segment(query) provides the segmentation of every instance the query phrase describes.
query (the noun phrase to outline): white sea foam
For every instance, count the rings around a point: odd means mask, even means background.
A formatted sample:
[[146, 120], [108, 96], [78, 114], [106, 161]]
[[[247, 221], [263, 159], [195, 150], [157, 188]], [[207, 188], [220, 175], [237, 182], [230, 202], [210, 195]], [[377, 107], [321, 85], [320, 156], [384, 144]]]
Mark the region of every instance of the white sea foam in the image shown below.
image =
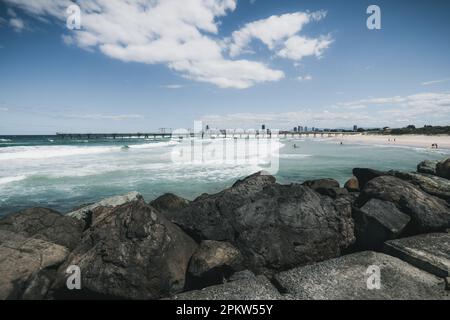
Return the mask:
[[297, 159], [308, 158], [312, 156], [313, 155], [307, 154], [281, 154], [280, 153], [279, 158], [284, 159]]
[[7, 139], [0, 139], [0, 142], [10, 142], [13, 140]]
[[23, 175], [19, 176], [7, 177], [0, 178], [0, 185], [4, 185], [9, 183], [14, 182], [20, 181], [26, 179], [27, 177]]

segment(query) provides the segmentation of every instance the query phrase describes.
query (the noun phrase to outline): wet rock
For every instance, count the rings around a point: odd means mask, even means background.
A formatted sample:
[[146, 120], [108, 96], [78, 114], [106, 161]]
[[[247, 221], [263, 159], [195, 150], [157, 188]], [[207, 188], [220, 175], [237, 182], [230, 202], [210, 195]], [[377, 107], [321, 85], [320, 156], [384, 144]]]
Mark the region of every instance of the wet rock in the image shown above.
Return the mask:
[[66, 214], [67, 216], [75, 218], [81, 220], [85, 222], [85, 228], [88, 228], [92, 223], [92, 212], [96, 209], [103, 207], [110, 209], [117, 207], [129, 202], [134, 201], [143, 201], [142, 196], [137, 192], [131, 192], [124, 195], [115, 196], [104, 199], [98, 202], [79, 209], [75, 211]]
[[385, 172], [367, 168], [354, 168], [353, 170], [353, 174], [357, 179], [359, 183], [359, 187], [362, 189], [366, 184], [369, 181], [377, 177], [387, 175], [387, 173]]
[[197, 244], [176, 226], [167, 220], [153, 208], [142, 201], [132, 201], [123, 205], [110, 208], [106, 207], [101, 207], [94, 210], [96, 217], [92, 225], [83, 235], [81, 242], [72, 252], [65, 263], [58, 271], [58, 280], [53, 287], [55, 296], [69, 294], [64, 287], [64, 270], [70, 265], [76, 265], [80, 267], [82, 275], [82, 288], [91, 293], [108, 297], [135, 299], [154, 299], [171, 295], [183, 290], [188, 263], [197, 246]]
[[410, 221], [410, 217], [399, 210], [397, 208], [393, 203], [376, 199], [370, 199], [360, 210], [356, 209], [354, 214], [355, 222], [355, 231], [358, 247], [365, 250], [370, 249], [380, 249], [386, 240], [394, 239], [400, 235]]
[[63, 263], [70, 252], [65, 247], [39, 239], [26, 237], [23, 235], [5, 230], [0, 230], [0, 299], [41, 299], [45, 298], [55, 275], [54, 270]]
[[[279, 286], [296, 299], [328, 300], [357, 299], [369, 300], [378, 299], [388, 300], [403, 299], [410, 300], [449, 299], [449, 295], [445, 292], [443, 280], [433, 275], [416, 268], [397, 258], [380, 253], [368, 251], [349, 255], [283, 272], [274, 277]], [[375, 274], [367, 272], [370, 266], [377, 266], [380, 271], [380, 289], [368, 289], [368, 282], [373, 284], [368, 277]]]
[[439, 162], [438, 162], [436, 166], [436, 175], [446, 179], [450, 179], [450, 158], [447, 159]]
[[442, 231], [450, 226], [450, 208], [447, 203], [443, 200], [430, 195], [424, 192], [412, 184], [392, 176], [381, 176], [369, 181], [362, 191], [358, 201], [367, 201], [373, 198], [391, 202], [395, 204], [399, 210], [411, 217], [411, 221], [408, 226], [409, 232], [413, 234]]
[[359, 182], [357, 178], [356, 177], [352, 177], [345, 183], [344, 188], [348, 190], [350, 192], [357, 192], [361, 189], [359, 187]]
[[425, 234], [412, 237], [399, 239], [386, 242], [383, 251], [389, 254], [397, 257], [423, 270], [441, 277], [446, 277], [450, 276], [450, 233], [432, 233], [430, 234]]
[[19, 233], [27, 237], [31, 237], [44, 240], [50, 242], [72, 249], [77, 245], [80, 240], [84, 225], [82, 222], [76, 219], [62, 215], [55, 211], [44, 208], [30, 208], [8, 216], [0, 220], [0, 230], [7, 230], [12, 232]]
[[438, 161], [425, 160], [425, 161], [420, 162], [417, 166], [417, 172], [427, 174], [435, 175], [436, 173], [436, 166], [438, 162]]

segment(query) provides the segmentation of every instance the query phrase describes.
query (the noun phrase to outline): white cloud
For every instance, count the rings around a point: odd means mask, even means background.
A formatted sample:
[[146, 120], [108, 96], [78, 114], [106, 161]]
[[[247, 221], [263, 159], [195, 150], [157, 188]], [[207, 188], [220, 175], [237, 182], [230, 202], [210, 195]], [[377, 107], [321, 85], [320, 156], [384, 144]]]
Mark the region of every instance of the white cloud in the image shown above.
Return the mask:
[[203, 121], [215, 127], [226, 128], [240, 127], [245, 128], [258, 128], [263, 122], [273, 128], [283, 129], [298, 125], [304, 125], [325, 128], [350, 127], [354, 124], [370, 127], [383, 126], [399, 126], [411, 124], [422, 125], [426, 124], [439, 125], [448, 125], [450, 121], [450, 92], [442, 93], [422, 93], [405, 96], [399, 96], [380, 98], [372, 98], [336, 104], [328, 107], [334, 111], [324, 110], [313, 110], [309, 108], [302, 108], [292, 112], [276, 113], [244, 113], [220, 115], [207, 115], [202, 118]]
[[274, 16], [246, 24], [243, 28], [237, 31], [233, 32], [230, 47], [230, 55], [235, 56], [248, 51], [249, 44], [254, 39], [258, 39], [267, 46], [270, 50], [275, 51], [278, 56], [298, 61], [307, 56], [313, 56], [320, 57], [325, 49], [329, 47], [332, 42], [331, 36], [321, 36], [317, 38], [310, 38], [298, 35], [306, 24], [323, 19], [326, 15], [326, 11], [318, 11], [313, 13], [303, 12], [299, 12]]
[[450, 78], [446, 78], [446, 79], [435, 80], [423, 82], [422, 81], [421, 85], [426, 86], [435, 84], [442, 83], [450, 81]]
[[[268, 81], [278, 81], [284, 77], [284, 72], [275, 70], [262, 63], [248, 60], [229, 60], [223, 54], [223, 41], [217, 38], [219, 23], [217, 19], [236, 9], [236, 0], [154, 0], [150, 1], [140, 0], [131, 1], [109, 0], [87, 0], [79, 2], [82, 13], [82, 29], [63, 36], [64, 42], [88, 49], [98, 49], [107, 56], [127, 62], [137, 62], [151, 64], [164, 64], [188, 78], [217, 85], [223, 88], [247, 88], [256, 84]], [[11, 5], [17, 6], [31, 15], [42, 18], [53, 17], [64, 23], [66, 19], [65, 9], [72, 2], [65, 0], [58, 1], [46, 0], [5, 0]]]
[[9, 109], [5, 107], [0, 107], [0, 111], [5, 112], [9, 111]]
[[284, 46], [277, 54], [281, 57], [290, 59], [295, 60], [300, 60], [307, 56], [314, 56], [318, 58], [322, 56], [324, 50], [330, 46], [333, 41], [330, 36], [322, 36], [316, 39], [309, 38], [300, 36], [293, 36], [284, 42]]
[[184, 87], [184, 85], [174, 84], [170, 84], [168, 85], [164, 85], [160, 86], [161, 88], [170, 89], [180, 89]]
[[9, 24], [13, 29], [16, 32], [20, 32], [24, 30], [25, 26], [25, 24], [23, 20], [19, 18], [12, 18], [10, 19], [9, 20]]
[[298, 81], [307, 81], [312, 80], [312, 76], [308, 74], [308, 75], [303, 76], [299, 76], [295, 79]]

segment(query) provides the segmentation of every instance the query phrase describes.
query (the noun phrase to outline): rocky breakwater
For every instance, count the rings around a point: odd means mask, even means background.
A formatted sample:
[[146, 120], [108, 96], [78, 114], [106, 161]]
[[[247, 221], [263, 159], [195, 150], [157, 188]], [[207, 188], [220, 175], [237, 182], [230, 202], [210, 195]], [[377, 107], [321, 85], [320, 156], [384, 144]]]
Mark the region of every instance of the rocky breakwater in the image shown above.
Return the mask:
[[[450, 270], [450, 248], [448, 232], [450, 225], [450, 181], [447, 177], [448, 160], [440, 162], [427, 162], [418, 166], [418, 172], [410, 173], [391, 171], [386, 172], [361, 168], [354, 169], [354, 175], [342, 189], [336, 180], [324, 179], [289, 185], [278, 184], [273, 176], [260, 172], [238, 181], [232, 186], [216, 194], [203, 194], [191, 202], [170, 193], [147, 203], [137, 192], [110, 198], [80, 208], [64, 215], [46, 208], [31, 208], [0, 219], [0, 299], [110, 298], [115, 299], [401, 299], [449, 299], [449, 293], [444, 289]], [[376, 290], [368, 289], [365, 274], [367, 267], [379, 266], [382, 286]], [[66, 285], [69, 266], [77, 266], [80, 271], [81, 289], [69, 290]]]

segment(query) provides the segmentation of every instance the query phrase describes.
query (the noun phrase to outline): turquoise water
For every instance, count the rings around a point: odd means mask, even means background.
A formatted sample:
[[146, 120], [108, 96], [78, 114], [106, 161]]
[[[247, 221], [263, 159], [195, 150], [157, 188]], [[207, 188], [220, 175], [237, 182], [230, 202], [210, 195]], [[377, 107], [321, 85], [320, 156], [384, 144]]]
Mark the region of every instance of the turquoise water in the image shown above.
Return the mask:
[[[44, 206], [63, 212], [69, 211], [74, 207], [110, 196], [135, 191], [141, 192], [147, 201], [169, 191], [190, 199], [204, 193], [215, 193], [229, 186], [237, 179], [266, 168], [267, 164], [262, 161], [222, 161], [222, 154], [215, 153], [223, 149], [223, 139], [207, 139], [196, 143], [202, 146], [202, 161], [198, 162], [173, 161], [173, 155], [187, 151], [193, 142], [185, 141], [130, 139], [76, 140], [63, 140], [53, 136], [13, 137], [0, 137], [0, 216], [32, 206]], [[338, 144], [334, 141], [316, 138], [302, 140], [284, 139], [272, 142], [270, 149], [271, 155], [279, 161], [279, 169], [275, 175], [279, 182], [286, 183], [326, 177], [336, 179], [343, 183], [349, 178], [353, 167], [368, 167], [382, 170], [393, 169], [410, 171], [415, 170], [416, 164], [425, 159], [442, 159], [450, 156], [450, 150], [436, 150], [402, 147]], [[238, 141], [227, 140], [237, 153], [248, 152], [250, 160], [265, 157], [260, 154], [262, 141], [242, 139]]]

